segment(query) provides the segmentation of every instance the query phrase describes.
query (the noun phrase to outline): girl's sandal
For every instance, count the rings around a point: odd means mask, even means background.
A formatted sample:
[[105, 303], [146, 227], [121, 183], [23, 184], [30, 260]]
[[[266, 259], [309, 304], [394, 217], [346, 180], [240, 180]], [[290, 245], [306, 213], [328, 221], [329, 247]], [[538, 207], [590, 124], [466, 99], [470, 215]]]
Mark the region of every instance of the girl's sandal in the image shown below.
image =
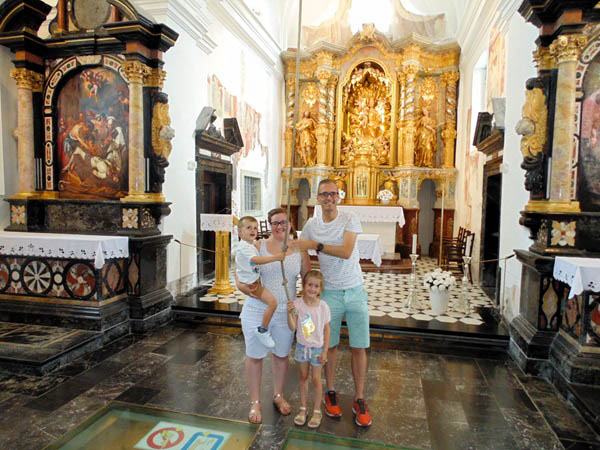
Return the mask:
[[261, 401], [257, 400], [251, 403], [251, 408], [249, 412], [248, 419], [250, 423], [255, 424], [260, 424], [262, 423], [262, 419], [260, 409], [260, 402]]
[[322, 414], [321, 410], [313, 410], [313, 415], [310, 420], [308, 424], [309, 429], [310, 428], [317, 428], [320, 426], [322, 418]]
[[286, 416], [290, 414], [291, 412], [291, 408], [290, 406], [284, 398], [282, 394], [279, 393], [274, 396], [273, 401], [274, 405], [278, 411], [281, 415]]
[[307, 417], [307, 408], [305, 407], [300, 407], [299, 409], [299, 413], [295, 416], [294, 421], [295, 425], [301, 426], [305, 425]]

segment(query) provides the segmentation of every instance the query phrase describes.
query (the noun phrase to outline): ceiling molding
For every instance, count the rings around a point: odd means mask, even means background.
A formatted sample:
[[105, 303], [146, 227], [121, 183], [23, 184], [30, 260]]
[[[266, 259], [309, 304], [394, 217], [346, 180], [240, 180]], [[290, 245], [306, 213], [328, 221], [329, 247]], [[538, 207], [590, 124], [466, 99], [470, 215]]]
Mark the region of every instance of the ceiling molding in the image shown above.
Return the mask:
[[205, 10], [205, 2], [201, 0], [133, 0], [134, 5], [140, 8], [141, 15], [150, 15], [152, 19], [158, 22], [164, 22], [171, 21], [176, 24], [180, 31], [184, 32], [192, 38], [203, 52], [208, 55], [216, 48], [217, 44], [208, 34], [208, 28], [210, 24], [209, 16]]
[[256, 16], [245, 4], [242, 0], [206, 0], [210, 13], [217, 19], [232, 33], [241, 40], [260, 57], [267, 66], [278, 78], [282, 78], [283, 74], [283, 70], [280, 58], [281, 48], [277, 42], [270, 34]]

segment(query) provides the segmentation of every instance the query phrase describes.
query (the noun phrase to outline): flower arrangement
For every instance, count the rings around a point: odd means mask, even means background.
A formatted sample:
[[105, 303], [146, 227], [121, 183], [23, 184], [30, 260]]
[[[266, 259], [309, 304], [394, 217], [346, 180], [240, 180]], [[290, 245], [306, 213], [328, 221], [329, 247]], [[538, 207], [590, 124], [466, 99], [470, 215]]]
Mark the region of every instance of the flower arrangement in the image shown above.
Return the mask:
[[386, 189], [382, 189], [384, 190], [379, 191], [376, 198], [383, 202], [388, 202], [393, 198], [393, 194], [390, 190]]
[[423, 286], [430, 290], [438, 290], [442, 291], [445, 290], [449, 290], [456, 285], [456, 280], [454, 276], [449, 272], [438, 268], [431, 272], [427, 273], [425, 276]]
[[346, 192], [344, 190], [340, 189], [338, 189], [338, 193], [339, 199], [344, 200], [346, 196]]

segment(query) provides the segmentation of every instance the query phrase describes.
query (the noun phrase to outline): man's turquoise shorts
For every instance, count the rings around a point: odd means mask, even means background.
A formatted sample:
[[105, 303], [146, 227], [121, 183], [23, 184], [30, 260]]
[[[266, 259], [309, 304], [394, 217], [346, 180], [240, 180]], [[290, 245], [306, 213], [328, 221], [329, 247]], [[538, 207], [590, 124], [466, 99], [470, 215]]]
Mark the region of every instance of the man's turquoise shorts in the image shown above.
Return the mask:
[[363, 285], [352, 288], [343, 290], [324, 290], [320, 296], [329, 306], [331, 315], [330, 330], [330, 337], [329, 348], [333, 347], [339, 344], [342, 319], [345, 315], [349, 335], [350, 347], [355, 348], [368, 348], [370, 344], [368, 300], [368, 295]]

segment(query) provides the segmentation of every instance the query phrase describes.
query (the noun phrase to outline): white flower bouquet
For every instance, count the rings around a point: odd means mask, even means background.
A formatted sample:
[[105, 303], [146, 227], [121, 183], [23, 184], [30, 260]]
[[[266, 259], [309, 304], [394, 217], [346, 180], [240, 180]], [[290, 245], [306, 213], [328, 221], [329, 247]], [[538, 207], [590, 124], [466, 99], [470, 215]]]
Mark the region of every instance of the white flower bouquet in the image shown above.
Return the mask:
[[344, 190], [340, 189], [338, 189], [338, 195], [341, 200], [344, 200], [346, 196], [346, 192]]
[[377, 199], [378, 199], [381, 201], [389, 201], [393, 198], [393, 194], [390, 190], [386, 189], [382, 189], [384, 190], [379, 191], [377, 195]]
[[430, 290], [441, 290], [439, 291], [449, 290], [456, 285], [456, 280], [454, 276], [449, 272], [438, 268], [431, 272], [427, 273], [425, 276], [423, 286]]

